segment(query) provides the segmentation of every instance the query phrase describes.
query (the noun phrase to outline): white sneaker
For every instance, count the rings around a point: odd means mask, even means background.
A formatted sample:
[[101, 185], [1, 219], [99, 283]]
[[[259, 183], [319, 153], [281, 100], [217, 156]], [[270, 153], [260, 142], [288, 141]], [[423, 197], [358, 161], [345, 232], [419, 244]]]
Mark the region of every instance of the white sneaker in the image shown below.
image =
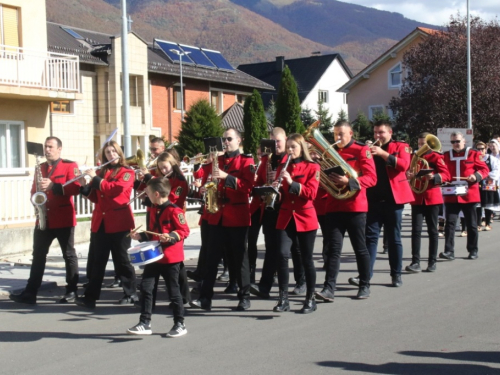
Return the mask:
[[152, 335], [151, 324], [147, 324], [142, 322], [140, 322], [135, 326], [133, 327], [128, 329], [127, 332], [128, 334], [139, 335]]
[[171, 330], [168, 332], [166, 336], [169, 337], [174, 338], [182, 336], [186, 334], [187, 334], [187, 330], [184, 324], [182, 323], [175, 323]]

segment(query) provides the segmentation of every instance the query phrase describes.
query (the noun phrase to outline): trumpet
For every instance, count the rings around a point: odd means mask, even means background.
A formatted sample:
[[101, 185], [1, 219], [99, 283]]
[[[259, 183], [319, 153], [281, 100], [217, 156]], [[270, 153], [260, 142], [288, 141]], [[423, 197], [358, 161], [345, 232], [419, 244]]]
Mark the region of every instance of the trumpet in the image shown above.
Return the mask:
[[[201, 155], [192, 157], [187, 156], [187, 155], [182, 158], [183, 162], [187, 164], [196, 164], [200, 163], [203, 164], [207, 159], [209, 155], [210, 154], [203, 154], [205, 155]], [[198, 161], [200, 162], [197, 162]]]
[[[127, 204], [127, 206], [131, 204], [136, 201], [136, 200], [141, 198], [145, 196], [146, 194], [146, 190], [143, 190], [142, 192], [138, 194], [130, 200]], [[174, 171], [172, 170], [166, 175], [160, 178], [169, 178], [172, 174]]]
[[[96, 171], [113, 162], [116, 160], [120, 159], [120, 157], [117, 157], [99, 166], [87, 167], [81, 167], [80, 170], [82, 173], [82, 169], [87, 170], [91, 169], [96, 170]], [[83, 173], [66, 182], [62, 185], [63, 187], [68, 185], [78, 180], [83, 177], [87, 176], [88, 175]]]

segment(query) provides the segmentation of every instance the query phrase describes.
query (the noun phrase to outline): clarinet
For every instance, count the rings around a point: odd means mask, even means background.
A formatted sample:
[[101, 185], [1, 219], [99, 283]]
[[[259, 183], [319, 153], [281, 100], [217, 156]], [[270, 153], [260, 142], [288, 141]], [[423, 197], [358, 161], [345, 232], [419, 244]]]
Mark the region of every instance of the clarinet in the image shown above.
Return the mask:
[[[277, 197], [278, 197], [279, 193], [277, 193], [275, 195], [274, 193], [271, 202], [267, 205], [266, 206], [266, 210], [275, 210], [275, 206]], [[286, 171], [288, 166], [291, 159], [291, 155], [289, 154], [288, 153], [288, 157], [284, 167], [282, 169]], [[276, 189], [277, 192], [279, 192], [282, 182], [282, 176], [280, 176], [278, 180], [278, 185]]]

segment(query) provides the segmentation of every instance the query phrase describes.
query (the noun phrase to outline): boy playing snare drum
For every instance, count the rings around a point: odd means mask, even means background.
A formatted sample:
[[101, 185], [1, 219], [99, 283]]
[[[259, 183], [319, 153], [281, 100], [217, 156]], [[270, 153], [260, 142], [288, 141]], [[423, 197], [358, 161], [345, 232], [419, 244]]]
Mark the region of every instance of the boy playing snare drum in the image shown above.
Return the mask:
[[174, 325], [166, 337], [179, 337], [188, 333], [184, 324], [184, 308], [178, 280], [181, 263], [184, 259], [183, 241], [189, 234], [189, 228], [185, 219], [183, 210], [169, 201], [168, 197], [172, 187], [166, 178], [154, 178], [147, 183], [146, 194], [154, 205], [149, 220], [149, 229], [161, 235], [142, 233], [131, 233], [131, 238], [142, 242], [155, 240], [160, 242], [163, 251], [164, 257], [153, 263], [145, 265], [142, 277], [141, 290], [141, 308], [140, 323], [126, 331], [130, 334], [141, 335], [152, 335], [151, 322], [153, 300], [152, 293], [156, 276], [161, 275], [165, 281], [170, 299], [174, 317]]

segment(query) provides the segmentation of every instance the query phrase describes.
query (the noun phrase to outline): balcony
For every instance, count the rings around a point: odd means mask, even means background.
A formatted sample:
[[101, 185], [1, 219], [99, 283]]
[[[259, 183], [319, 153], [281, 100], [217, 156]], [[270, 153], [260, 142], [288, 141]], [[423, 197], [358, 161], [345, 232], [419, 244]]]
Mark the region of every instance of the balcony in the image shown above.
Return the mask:
[[82, 99], [80, 86], [79, 71], [79, 57], [70, 55], [25, 49], [11, 46], [0, 45], [0, 97], [11, 98], [29, 97], [29, 99], [51, 101], [59, 99], [73, 100]]

